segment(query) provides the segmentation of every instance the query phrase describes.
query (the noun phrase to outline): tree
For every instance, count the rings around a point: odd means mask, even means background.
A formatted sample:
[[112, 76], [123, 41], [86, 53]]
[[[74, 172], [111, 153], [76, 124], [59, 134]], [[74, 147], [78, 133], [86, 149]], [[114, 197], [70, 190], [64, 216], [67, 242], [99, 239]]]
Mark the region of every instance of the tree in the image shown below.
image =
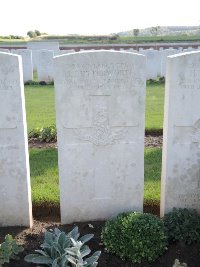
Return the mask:
[[139, 29], [134, 29], [133, 32], [133, 34], [136, 38], [139, 34]]
[[154, 26], [156, 27], [151, 27], [150, 31], [152, 35], [157, 36], [159, 32], [160, 28], [160, 26]]
[[35, 30], [35, 34], [38, 36], [41, 36], [41, 32], [39, 30]]
[[28, 31], [27, 34], [30, 38], [33, 38], [37, 36], [35, 32], [33, 31]]

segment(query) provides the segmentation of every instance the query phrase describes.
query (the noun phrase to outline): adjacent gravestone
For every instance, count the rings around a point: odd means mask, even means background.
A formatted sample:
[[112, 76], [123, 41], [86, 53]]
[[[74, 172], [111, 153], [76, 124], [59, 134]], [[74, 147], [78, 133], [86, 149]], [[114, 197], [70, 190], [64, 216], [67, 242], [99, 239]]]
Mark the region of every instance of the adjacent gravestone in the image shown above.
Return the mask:
[[129, 49], [125, 51], [128, 51], [126, 52], [138, 53], [138, 51], [132, 48]]
[[0, 48], [0, 52], [10, 53], [9, 49], [6, 49]]
[[189, 48], [183, 49], [183, 51], [184, 53], [189, 52], [196, 51], [196, 49], [191, 47], [187, 47]]
[[150, 79], [156, 80], [159, 75], [160, 77], [161, 73], [161, 67], [162, 51], [160, 51], [152, 49], [149, 49], [145, 50], [139, 50], [139, 52], [147, 57], [147, 73], [146, 78], [147, 80]]
[[176, 49], [164, 49], [166, 50], [162, 50], [161, 65], [161, 77], [165, 77], [166, 75], [166, 70], [167, 58], [168, 56], [180, 53], [181, 52]]
[[38, 50], [38, 56], [37, 69], [38, 81], [40, 82], [44, 82], [49, 83], [53, 81], [54, 79], [53, 61], [54, 54], [53, 51], [44, 50], [40, 50], [39, 52]]
[[74, 50], [70, 49], [72, 50], [61, 50], [59, 51], [59, 55], [69, 54], [70, 53], [74, 53], [76, 51]]
[[54, 55], [59, 55], [59, 42], [44, 42], [37, 41], [33, 42], [28, 42], [27, 44], [27, 48], [30, 50], [32, 50], [32, 56], [33, 66], [33, 70], [36, 71], [37, 69], [38, 55], [38, 51], [41, 50], [49, 50], [54, 52]]
[[27, 49], [12, 49], [11, 52], [18, 55], [21, 55], [22, 59], [23, 71], [23, 78], [24, 82], [31, 81], [33, 80], [33, 72], [32, 55], [32, 51]]
[[95, 52], [80, 52], [54, 58], [55, 72], [55, 85], [58, 140], [61, 208], [61, 223], [70, 223], [74, 221], [81, 221], [106, 219], [121, 212], [133, 210], [143, 211], [144, 159], [144, 121], [145, 99], [145, 57], [137, 54], [112, 51], [97, 51]]
[[164, 128], [163, 160], [162, 171], [161, 204], [161, 213], [162, 217], [166, 213], [172, 210], [173, 207], [182, 208], [196, 208], [200, 213], [200, 128], [200, 110], [199, 106], [200, 98], [200, 80], [199, 76], [200, 64], [200, 52], [192, 52], [168, 57], [167, 62], [166, 90], [165, 103]]
[[30, 181], [30, 177], [28, 157], [28, 147], [26, 122], [24, 96], [24, 90], [22, 74], [22, 64], [20, 56], [3, 53], [0, 53], [0, 134], [0, 226], [32, 226], [32, 218]]

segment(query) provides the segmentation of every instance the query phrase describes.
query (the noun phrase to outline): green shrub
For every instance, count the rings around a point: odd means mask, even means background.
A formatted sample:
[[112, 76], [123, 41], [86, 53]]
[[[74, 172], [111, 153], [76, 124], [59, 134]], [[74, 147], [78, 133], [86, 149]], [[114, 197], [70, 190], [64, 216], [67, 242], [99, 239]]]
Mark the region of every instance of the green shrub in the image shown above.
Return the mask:
[[56, 141], [57, 139], [57, 133], [56, 126], [54, 125], [52, 125], [48, 127], [36, 128], [29, 132], [29, 138], [33, 138], [42, 142], [46, 142], [48, 143], [52, 141]]
[[39, 85], [39, 82], [37, 81], [30, 80], [28, 81], [27, 81], [23, 84], [28, 85]]
[[119, 215], [115, 218], [111, 220], [107, 221], [102, 231], [102, 240], [105, 245], [108, 252], [116, 253], [120, 258], [130, 260], [135, 263], [145, 261], [151, 262], [158, 258], [165, 251], [167, 243], [167, 239], [165, 234], [163, 222], [157, 217], [151, 214], [143, 214], [139, 212], [131, 212], [125, 213]]
[[4, 263], [9, 263], [10, 261], [10, 259], [17, 259], [17, 255], [24, 250], [23, 247], [17, 245], [16, 242], [10, 234], [6, 235], [5, 240], [1, 245], [0, 243], [0, 267], [2, 267]]
[[30, 254], [25, 257], [25, 261], [37, 264], [41, 264], [50, 266], [55, 267], [97, 267], [97, 261], [100, 255], [100, 251], [95, 252], [90, 258], [84, 258], [91, 252], [89, 248], [85, 243], [93, 237], [92, 233], [79, 238], [80, 235], [78, 231], [78, 227], [75, 227], [72, 231], [67, 234], [61, 231], [56, 227], [53, 232], [45, 231], [45, 236], [44, 243], [40, 246], [43, 250], [36, 250], [37, 254]]
[[165, 227], [166, 227], [166, 232], [169, 240], [172, 241], [182, 241], [186, 243], [190, 244], [194, 242], [200, 241], [200, 217], [195, 210], [182, 209], [178, 209], [174, 208], [172, 211], [165, 215], [163, 219]]

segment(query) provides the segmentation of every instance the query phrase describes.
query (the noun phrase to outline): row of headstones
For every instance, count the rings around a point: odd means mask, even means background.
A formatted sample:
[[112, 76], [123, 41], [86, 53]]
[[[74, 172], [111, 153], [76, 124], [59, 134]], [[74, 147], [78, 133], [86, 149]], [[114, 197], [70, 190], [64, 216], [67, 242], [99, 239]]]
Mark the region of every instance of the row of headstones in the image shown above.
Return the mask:
[[[54, 56], [66, 54], [76, 52], [73, 50], [59, 50], [58, 44], [56, 43], [52, 45], [52, 43], [49, 44], [49, 49], [53, 50], [45, 50], [47, 49], [38, 50], [42, 43], [36, 43], [36, 45], [30, 45], [29, 49], [10, 49], [12, 50], [4, 49], [0, 49], [0, 51], [5, 52], [10, 52], [14, 54], [22, 55], [23, 71], [23, 76], [24, 82], [31, 81], [33, 80], [33, 71], [37, 71], [38, 80], [39, 82], [43, 81], [47, 83], [54, 81], [53, 58]], [[166, 71], [166, 61], [168, 56], [184, 52], [196, 51], [197, 50], [192, 48], [184, 49], [181, 48], [177, 49], [167, 49], [158, 51], [153, 49], [139, 49], [139, 51], [132, 49], [125, 50], [120, 48], [121, 51], [128, 52], [143, 54], [147, 57], [147, 65], [146, 80], [151, 79], [155, 80], [159, 77], [165, 77]], [[47, 44], [45, 43], [44, 47], [48, 48]], [[85, 51], [83, 48], [81, 51]]]
[[14, 54], [22, 56], [23, 75], [23, 79], [24, 83], [28, 82], [33, 80], [33, 72], [36, 71], [37, 73], [37, 78], [39, 82], [43, 81], [47, 83], [51, 83], [54, 79], [53, 74], [53, 59], [54, 55], [59, 55], [66, 54], [74, 52], [73, 50], [59, 51], [55, 52], [51, 50], [40, 50], [18, 49], [0, 49], [0, 52], [2, 52]]
[[[62, 223], [93, 220], [106, 219], [121, 212], [132, 210], [143, 211], [144, 173], [144, 131], [146, 75], [146, 58], [142, 55], [131, 53], [101, 51], [95, 52], [76, 53], [54, 58], [55, 79], [56, 108], [58, 139], [58, 154], [61, 216]], [[169, 211], [174, 207], [181, 207], [194, 208], [200, 211], [200, 112], [199, 106], [200, 94], [200, 81], [199, 77], [200, 61], [200, 51], [168, 57], [165, 105], [163, 157], [162, 170], [161, 215]], [[20, 56], [0, 53], [0, 199], [0, 226], [17, 225], [32, 226], [32, 211], [28, 149], [24, 95], [24, 89], [22, 79], [22, 64]]]

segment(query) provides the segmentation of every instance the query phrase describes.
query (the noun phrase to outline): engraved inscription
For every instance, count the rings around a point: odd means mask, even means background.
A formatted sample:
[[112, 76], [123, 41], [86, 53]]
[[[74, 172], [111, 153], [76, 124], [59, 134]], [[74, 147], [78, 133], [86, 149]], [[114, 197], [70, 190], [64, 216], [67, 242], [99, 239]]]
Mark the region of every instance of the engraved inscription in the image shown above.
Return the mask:
[[179, 200], [181, 204], [182, 202], [182, 206], [185, 208], [189, 208], [200, 209], [200, 193], [192, 193], [190, 194], [180, 194], [179, 196]]
[[16, 67], [14, 64], [12, 66], [9, 61], [8, 63], [7, 61], [7, 64], [1, 64], [0, 69], [0, 73], [4, 76], [8, 75], [9, 73], [13, 73], [15, 71]]
[[17, 82], [17, 80], [0, 79], [0, 91], [3, 90], [11, 90], [16, 86]]
[[[79, 89], [86, 89], [86, 85], [100, 89], [106, 86], [118, 85], [118, 87], [123, 84], [124, 85], [125, 77], [128, 77], [127, 81], [132, 79], [133, 76], [135, 76], [134, 73], [138, 73], [138, 70], [132, 66], [126, 63], [112, 63], [108, 64], [75, 64], [67, 65], [67, 74], [65, 78], [65, 83], [71, 86], [74, 86]], [[134, 84], [131, 85], [135, 87], [143, 85], [143, 80], [134, 78]], [[127, 88], [123, 85], [122, 89]]]
[[196, 66], [193, 66], [193, 67], [189, 69], [187, 77], [187, 79], [185, 78], [185, 74], [180, 74], [179, 76], [180, 80], [179, 85], [182, 89], [197, 90], [200, 90], [200, 81], [199, 74], [200, 70], [198, 65], [198, 68], [193, 68]]
[[93, 126], [90, 130], [89, 128], [89, 133], [85, 133], [85, 131], [80, 129], [74, 129], [74, 132], [77, 137], [81, 140], [90, 142], [93, 144], [97, 146], [101, 146], [110, 145], [114, 143], [118, 140], [123, 139], [125, 133], [124, 129], [114, 130], [110, 127], [109, 122], [108, 115], [108, 111], [106, 106], [96, 106], [96, 109], [94, 113], [93, 122]]

